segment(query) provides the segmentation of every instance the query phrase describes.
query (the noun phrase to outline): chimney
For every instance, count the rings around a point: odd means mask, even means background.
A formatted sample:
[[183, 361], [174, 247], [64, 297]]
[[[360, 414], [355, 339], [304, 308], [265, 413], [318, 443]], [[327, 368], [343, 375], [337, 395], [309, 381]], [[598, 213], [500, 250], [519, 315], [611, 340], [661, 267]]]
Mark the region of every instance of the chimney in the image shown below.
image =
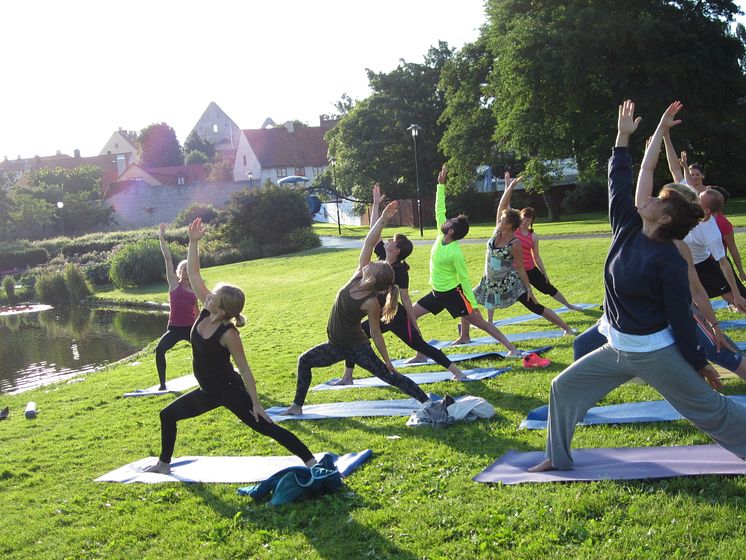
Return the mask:
[[74, 156], [76, 159], [80, 159], [80, 151], [79, 149], [75, 149], [74, 152]]

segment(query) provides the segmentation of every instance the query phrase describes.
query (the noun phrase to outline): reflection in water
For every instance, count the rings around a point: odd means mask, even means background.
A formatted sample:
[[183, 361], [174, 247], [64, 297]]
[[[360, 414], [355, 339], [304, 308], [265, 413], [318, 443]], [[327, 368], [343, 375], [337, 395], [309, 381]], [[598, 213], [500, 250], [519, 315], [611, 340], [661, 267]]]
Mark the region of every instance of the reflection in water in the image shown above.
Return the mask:
[[59, 306], [45, 311], [5, 316], [0, 317], [0, 393], [16, 393], [51, 382], [69, 378], [84, 372], [88, 372], [137, 352], [164, 333], [168, 316], [162, 312], [128, 311]]

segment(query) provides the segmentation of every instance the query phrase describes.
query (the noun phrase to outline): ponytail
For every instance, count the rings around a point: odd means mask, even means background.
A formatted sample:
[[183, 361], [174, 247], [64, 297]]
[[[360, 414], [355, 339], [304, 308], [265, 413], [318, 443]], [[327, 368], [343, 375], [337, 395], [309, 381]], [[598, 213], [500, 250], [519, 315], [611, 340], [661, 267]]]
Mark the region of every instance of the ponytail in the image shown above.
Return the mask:
[[399, 289], [396, 284], [392, 284], [388, 291], [385, 304], [381, 312], [381, 322], [388, 324], [393, 319], [398, 309]]

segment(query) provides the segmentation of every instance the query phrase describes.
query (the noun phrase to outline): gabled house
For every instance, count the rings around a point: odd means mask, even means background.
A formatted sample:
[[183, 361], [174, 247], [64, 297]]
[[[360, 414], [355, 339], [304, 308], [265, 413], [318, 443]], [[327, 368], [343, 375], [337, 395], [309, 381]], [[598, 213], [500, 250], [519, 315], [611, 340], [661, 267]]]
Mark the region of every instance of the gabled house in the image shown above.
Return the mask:
[[241, 134], [241, 130], [219, 106], [214, 101], [210, 103], [190, 133], [194, 132], [202, 139], [210, 142], [215, 146], [216, 152], [228, 155], [234, 155]]
[[117, 132], [116, 130], [100, 151], [99, 155], [127, 155], [129, 163], [139, 163], [139, 158], [137, 144], [137, 133], [134, 131], [129, 131], [119, 128]]
[[[310, 180], [321, 174], [328, 165], [328, 146], [324, 138], [325, 133], [336, 124], [336, 120], [321, 119], [318, 127], [297, 126], [290, 122], [281, 127], [267, 127], [243, 130], [239, 138], [233, 172], [234, 181], [243, 181], [250, 180], [251, 185], [263, 185], [268, 179], [277, 184], [278, 180], [291, 175], [305, 176]], [[272, 121], [268, 119], [265, 124]]]

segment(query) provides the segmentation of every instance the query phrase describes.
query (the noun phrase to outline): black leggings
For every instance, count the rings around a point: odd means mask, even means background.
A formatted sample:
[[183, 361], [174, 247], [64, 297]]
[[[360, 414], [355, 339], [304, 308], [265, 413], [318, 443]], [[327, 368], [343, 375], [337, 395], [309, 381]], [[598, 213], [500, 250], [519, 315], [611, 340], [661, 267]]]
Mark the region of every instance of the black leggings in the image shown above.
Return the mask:
[[[412, 324], [404, 308], [400, 304], [393, 319], [388, 323], [380, 323], [382, 333], [391, 332], [411, 348], [427, 356], [447, 370], [452, 362], [441, 350], [434, 347], [427, 343], [422, 337], [420, 333]], [[365, 320], [361, 326], [370, 339], [370, 330], [369, 321]], [[354, 368], [354, 362], [349, 356], [345, 361], [346, 368]]]
[[302, 406], [310, 386], [312, 375], [311, 369], [315, 367], [326, 367], [347, 359], [367, 370], [375, 376], [389, 384], [398, 388], [421, 403], [427, 401], [428, 397], [415, 382], [397, 372], [393, 373], [388, 371], [385, 365], [375, 353], [369, 344], [363, 344], [351, 349], [344, 349], [329, 343], [324, 343], [310, 349], [300, 356], [298, 360], [298, 374], [296, 394], [294, 400], [294, 404]]
[[162, 447], [159, 459], [166, 463], [170, 463], [174, 449], [177, 431], [177, 422], [184, 419], [196, 417], [220, 406], [224, 406], [232, 412], [243, 422], [256, 432], [270, 437], [306, 462], [313, 457], [309, 449], [292, 433], [276, 424], [269, 422], [260, 416], [258, 422], [251, 413], [253, 406], [251, 398], [243, 385], [232, 385], [220, 391], [213, 391], [207, 392], [200, 388], [186, 394], [175, 400], [160, 412]]
[[528, 295], [525, 291], [520, 297], [519, 295], [518, 301], [525, 307], [534, 313], [538, 315], [542, 316], [545, 310], [544, 306], [538, 303], [528, 299]]
[[535, 267], [526, 271], [530, 284], [540, 292], [553, 297], [558, 293], [558, 289], [550, 283], [538, 267]]
[[182, 340], [189, 341], [191, 328], [190, 326], [186, 326], [182, 327], [169, 325], [166, 333], [160, 339], [155, 349], [156, 361], [156, 365], [160, 383], [161, 386], [165, 386], [166, 380], [166, 364], [165, 353], [173, 347], [177, 343]]

